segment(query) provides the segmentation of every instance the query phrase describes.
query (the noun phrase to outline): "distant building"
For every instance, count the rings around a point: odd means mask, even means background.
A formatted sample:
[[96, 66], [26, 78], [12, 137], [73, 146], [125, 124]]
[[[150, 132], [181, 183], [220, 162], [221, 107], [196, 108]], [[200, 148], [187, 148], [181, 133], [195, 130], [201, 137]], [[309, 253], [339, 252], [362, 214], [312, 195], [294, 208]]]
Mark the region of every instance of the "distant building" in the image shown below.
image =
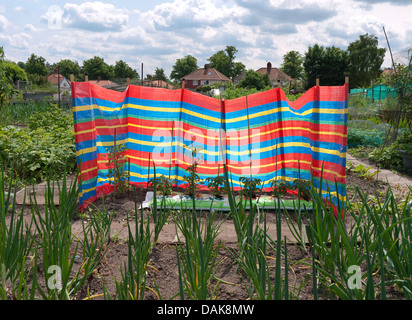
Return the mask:
[[120, 85], [116, 83], [109, 80], [101, 80], [99, 77], [98, 80], [89, 80], [88, 82], [92, 84], [99, 85], [97, 86], [103, 87], [109, 89], [114, 88], [119, 86]]
[[272, 86], [277, 86], [279, 79], [280, 81], [281, 86], [287, 85], [293, 80], [291, 77], [281, 70], [277, 68], [273, 68], [271, 62], [268, 62], [266, 68], [263, 67], [257, 70], [255, 70], [259, 73], [264, 74], [268, 74], [270, 80], [272, 84]]
[[[277, 87], [278, 83], [278, 81], [280, 81], [280, 85], [283, 86], [288, 85], [291, 81], [295, 80], [281, 70], [277, 68], [273, 68], [271, 62], [268, 62], [266, 67], [263, 67], [255, 71], [262, 74], [268, 74], [272, 87]], [[234, 84], [237, 85], [243, 78], [245, 74], [246, 73], [242, 73], [240, 74], [234, 78]]]
[[60, 79], [60, 89], [62, 92], [71, 90], [71, 85], [69, 80], [60, 74], [60, 75], [57, 73], [53, 73], [48, 76], [48, 82], [53, 86], [58, 87], [59, 81]]
[[161, 80], [144, 80], [144, 86], [154, 87], [161, 88], [171, 89], [175, 89], [175, 87], [169, 83], [165, 81]]
[[203, 67], [185, 76], [181, 80], [185, 80], [185, 88], [190, 90], [194, 90], [200, 86], [211, 85], [217, 82], [231, 82], [231, 80], [216, 69], [212, 68], [207, 64]]

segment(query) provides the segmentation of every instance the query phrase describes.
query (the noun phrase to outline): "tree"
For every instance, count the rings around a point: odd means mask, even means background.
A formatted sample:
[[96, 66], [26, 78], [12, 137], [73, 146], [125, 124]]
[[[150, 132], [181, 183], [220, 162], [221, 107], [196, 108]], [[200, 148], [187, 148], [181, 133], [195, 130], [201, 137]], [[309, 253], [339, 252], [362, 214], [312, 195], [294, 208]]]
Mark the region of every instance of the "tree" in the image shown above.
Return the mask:
[[105, 62], [103, 58], [96, 56], [92, 58], [83, 62], [83, 71], [85, 74], [87, 73], [90, 80], [97, 80], [100, 76], [100, 78], [105, 80], [113, 78], [113, 73], [114, 73], [111, 67]]
[[5, 66], [4, 53], [3, 47], [0, 47], [0, 108], [4, 106], [13, 94], [14, 92], [14, 88], [12, 84], [12, 80], [7, 74]]
[[131, 79], [138, 78], [138, 73], [133, 69], [125, 62], [122, 60], [120, 60], [116, 62], [114, 68], [114, 77], [117, 78], [125, 78], [129, 77]]
[[381, 72], [380, 69], [385, 57], [386, 49], [384, 48], [378, 48], [378, 41], [377, 36], [366, 34], [360, 36], [359, 40], [350, 43], [347, 50], [349, 55], [349, 63], [350, 85], [352, 88], [361, 87], [368, 87], [371, 85], [371, 81], [379, 77]]
[[197, 64], [197, 59], [190, 55], [188, 55], [183, 58], [179, 59], [177, 59], [175, 65], [173, 66], [170, 78], [171, 79], [177, 82], [180, 82], [181, 78], [195, 71], [199, 68]]
[[345, 74], [348, 70], [348, 63], [349, 65], [348, 55], [346, 51], [336, 47], [332, 46], [333, 47], [326, 47], [324, 53], [322, 63], [320, 70], [320, 74], [321, 80], [322, 85], [327, 85], [334, 86], [343, 85], [345, 82]]
[[73, 61], [69, 59], [63, 59], [56, 64], [59, 68], [59, 73], [66, 78], [70, 80], [71, 73], [73, 72], [74, 77], [75, 79], [79, 79], [81, 74], [81, 69], [78, 63]]
[[152, 78], [154, 80], [160, 80], [167, 81], [167, 77], [166, 76], [163, 68], [160, 68], [160, 69], [156, 67], [154, 74]]
[[15, 83], [19, 80], [23, 81], [27, 81], [28, 79], [27, 75], [25, 70], [24, 70], [20, 67], [14, 62], [10, 61], [4, 61], [4, 68], [6, 76], [7, 77], [14, 83]]
[[348, 65], [348, 55], [344, 50], [334, 47], [335, 46], [325, 48], [316, 44], [312, 47], [309, 47], [307, 52], [305, 54], [303, 65], [305, 73], [307, 89], [316, 85], [316, 77], [319, 76], [322, 85], [328, 85], [332, 86], [337, 85], [343, 85], [345, 80], [344, 76], [347, 71]]
[[216, 69], [229, 78], [232, 79], [246, 70], [246, 68], [244, 64], [240, 62], [234, 62], [235, 58], [238, 51], [235, 46], [227, 46], [225, 50], [221, 50], [216, 53], [210, 57], [209, 57], [208, 61], [210, 62], [210, 67]]
[[295, 51], [288, 51], [283, 57], [283, 62], [281, 66], [281, 70], [294, 79], [299, 80], [301, 80], [303, 76], [303, 70], [304, 72], [303, 65], [303, 57], [299, 52]]
[[40, 76], [47, 76], [49, 75], [49, 71], [46, 62], [45, 58], [36, 55], [32, 53], [30, 57], [28, 59], [25, 65], [25, 69], [27, 74], [35, 75]]
[[268, 86], [270, 86], [270, 82], [269, 78], [267, 74], [262, 74], [251, 69], [250, 69], [245, 72], [245, 75], [239, 83], [238, 87], [250, 89], [254, 88], [258, 90], [262, 90], [266, 88]]

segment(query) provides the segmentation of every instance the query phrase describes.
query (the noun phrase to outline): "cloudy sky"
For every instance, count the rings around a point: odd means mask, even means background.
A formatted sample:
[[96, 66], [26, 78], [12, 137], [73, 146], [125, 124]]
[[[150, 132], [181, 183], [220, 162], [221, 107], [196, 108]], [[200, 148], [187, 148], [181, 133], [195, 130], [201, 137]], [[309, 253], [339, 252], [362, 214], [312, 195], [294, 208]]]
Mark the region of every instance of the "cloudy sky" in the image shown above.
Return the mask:
[[[0, 5], [0, 45], [4, 48], [7, 59], [25, 62], [32, 53], [44, 57], [50, 64], [65, 59], [72, 59], [82, 65], [83, 61], [96, 56], [104, 58], [107, 63], [113, 64], [121, 58], [140, 73], [141, 64], [144, 63], [144, 74], [152, 73], [156, 67], [163, 68], [168, 77], [176, 60], [190, 54], [197, 58], [199, 66], [203, 66], [210, 56], [229, 45], [237, 46], [238, 51], [236, 60], [244, 63], [247, 69], [256, 69], [266, 66], [267, 61], [278, 67], [282, 64], [283, 54], [294, 49], [303, 55], [311, 45], [335, 46], [344, 49], [363, 34], [369, 33], [378, 37], [380, 47], [388, 48], [383, 29], [386, 30], [393, 53], [405, 52], [412, 44], [412, 0], [299, 0], [138, 0], [96, 1], [26, 0], [2, 1]], [[388, 51], [383, 67], [390, 67], [391, 61]]]

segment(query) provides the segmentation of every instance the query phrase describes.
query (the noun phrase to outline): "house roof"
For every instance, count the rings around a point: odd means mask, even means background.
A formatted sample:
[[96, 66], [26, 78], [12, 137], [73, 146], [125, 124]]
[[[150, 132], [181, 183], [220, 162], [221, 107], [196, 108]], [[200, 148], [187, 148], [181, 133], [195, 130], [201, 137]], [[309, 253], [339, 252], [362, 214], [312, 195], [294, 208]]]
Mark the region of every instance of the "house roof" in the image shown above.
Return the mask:
[[263, 67], [255, 71], [263, 74], [268, 74], [270, 80], [273, 81], [281, 80], [282, 81], [292, 81], [293, 79], [288, 75], [281, 70], [277, 68], [272, 68], [270, 61], [267, 66], [268, 67]]
[[207, 65], [205, 65], [205, 67], [197, 70], [183, 77], [182, 79], [189, 80], [205, 80], [224, 81], [231, 81], [229, 78], [217, 70], [213, 68], [211, 68]]
[[60, 83], [66, 79], [68, 82], [69, 84], [70, 82], [64, 76], [60, 74], [60, 77], [57, 73], [53, 73], [48, 76], [48, 82], [52, 84], [53, 85], [58, 85], [59, 83], [59, 76], [60, 78]]
[[161, 80], [145, 80], [144, 82], [145, 86], [148, 86], [161, 88], [174, 89], [174, 86], [165, 81]]
[[95, 84], [101, 87], [108, 88], [118, 86], [118, 84], [113, 82], [109, 80], [89, 80], [88, 82], [92, 84]]

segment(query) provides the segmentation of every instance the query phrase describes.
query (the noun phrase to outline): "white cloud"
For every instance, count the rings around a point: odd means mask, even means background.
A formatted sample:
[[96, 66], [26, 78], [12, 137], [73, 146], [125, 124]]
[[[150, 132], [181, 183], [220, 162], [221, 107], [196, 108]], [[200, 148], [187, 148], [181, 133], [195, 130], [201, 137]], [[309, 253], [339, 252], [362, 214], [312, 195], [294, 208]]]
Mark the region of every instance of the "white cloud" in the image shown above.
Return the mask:
[[38, 32], [43, 30], [41, 29], [36, 27], [32, 24], [27, 24], [26, 26], [25, 24], [24, 30], [30, 32]]
[[128, 15], [124, 10], [118, 9], [113, 5], [100, 2], [85, 2], [80, 5], [69, 3], [64, 6], [64, 11], [63, 20], [65, 26], [83, 29], [93, 31], [119, 31], [125, 29], [128, 23]]
[[3, 32], [4, 32], [5, 28], [6, 29], [9, 24], [8, 20], [2, 15], [0, 15], [0, 31]]
[[18, 12], [19, 13], [25, 12], [25, 9], [21, 6], [16, 6], [15, 8], [14, 6], [14, 11]]

